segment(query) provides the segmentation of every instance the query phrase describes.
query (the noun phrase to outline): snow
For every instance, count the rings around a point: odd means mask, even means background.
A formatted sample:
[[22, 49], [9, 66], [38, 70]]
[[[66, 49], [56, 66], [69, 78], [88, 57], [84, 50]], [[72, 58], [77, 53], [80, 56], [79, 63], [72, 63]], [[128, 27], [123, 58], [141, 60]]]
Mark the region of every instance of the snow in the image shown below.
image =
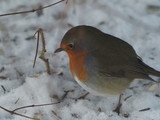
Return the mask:
[[[105, 32], [121, 38], [133, 46], [140, 57], [149, 65], [158, 70], [160, 70], [160, 45], [159, 35], [160, 31], [160, 0], [112, 0], [89, 0], [87, 1], [69, 0], [68, 4], [62, 3], [44, 10], [41, 16], [39, 16], [35, 13], [2, 17], [0, 19], [0, 98], [0, 105], [10, 110], [13, 110], [21, 106], [51, 103], [56, 102], [69, 90], [67, 96], [60, 103], [49, 106], [37, 107], [33, 107], [16, 111], [18, 113], [31, 117], [39, 118], [41, 120], [120, 120], [159, 120], [160, 116], [160, 103], [159, 105], [160, 97], [158, 97], [160, 92], [159, 87], [150, 81], [140, 80], [141, 81], [135, 80], [128, 89], [124, 92], [123, 99], [123, 103], [120, 115], [111, 111], [116, 107], [119, 95], [115, 96], [100, 97], [90, 94], [84, 99], [75, 100], [74, 98], [77, 98], [87, 93], [83, 88], [78, 85], [71, 75], [68, 65], [68, 58], [65, 53], [53, 54], [54, 50], [58, 48], [64, 33], [72, 27], [70, 26], [82, 25], [82, 24], [94, 26]], [[27, 0], [0, 0], [0, 7], [1, 9], [0, 14], [26, 10], [31, 10], [41, 5], [46, 5], [55, 2], [50, 0], [42, 1], [44, 0], [33, 0], [28, 2]], [[26, 39], [32, 36], [38, 28], [42, 28], [44, 31], [46, 41], [47, 57], [50, 63], [52, 73], [50, 76], [46, 72], [46, 68], [43, 62], [38, 58], [34, 69], [32, 68], [36, 47], [36, 39]], [[28, 120], [28, 118], [24, 118], [16, 115], [12, 115], [1, 109], [0, 110], [0, 120]], [[151, 109], [147, 111], [138, 111], [147, 108]], [[152, 5], [157, 7], [156, 8], [148, 7]], [[39, 49], [39, 56], [41, 51], [41, 46]], [[125, 100], [124, 100], [127, 96], [132, 96]]]

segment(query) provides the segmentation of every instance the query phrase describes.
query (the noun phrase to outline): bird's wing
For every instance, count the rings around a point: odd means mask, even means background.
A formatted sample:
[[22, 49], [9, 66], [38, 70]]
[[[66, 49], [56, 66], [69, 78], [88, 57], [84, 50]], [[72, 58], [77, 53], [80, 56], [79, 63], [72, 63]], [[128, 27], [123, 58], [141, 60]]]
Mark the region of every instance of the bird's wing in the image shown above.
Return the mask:
[[128, 78], [134, 78], [151, 79], [145, 71], [141, 68], [141, 64], [138, 63], [139, 58], [134, 50], [131, 45], [113, 36], [107, 35], [106, 38], [106, 40], [101, 42], [99, 40], [98, 44], [97, 42], [98, 46], [104, 46], [105, 44], [105, 47], [101, 47], [95, 48], [94, 49], [91, 53], [95, 60], [97, 65], [94, 67], [97, 69], [98, 73], [107, 76], [115, 77]]

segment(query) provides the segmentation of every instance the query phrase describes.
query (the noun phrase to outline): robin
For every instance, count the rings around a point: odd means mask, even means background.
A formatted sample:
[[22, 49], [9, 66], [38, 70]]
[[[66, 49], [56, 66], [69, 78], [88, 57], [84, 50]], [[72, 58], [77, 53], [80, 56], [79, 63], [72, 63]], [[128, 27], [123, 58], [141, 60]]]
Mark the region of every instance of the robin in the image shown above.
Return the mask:
[[54, 53], [65, 51], [69, 55], [70, 70], [72, 74], [75, 79], [83, 88], [89, 92], [99, 96], [104, 96], [118, 94], [123, 92], [130, 84], [136, 78], [149, 80], [154, 81], [149, 75], [157, 76], [160, 77], [160, 72], [156, 70], [145, 64], [142, 60], [136, 53], [132, 46], [126, 42], [118, 38], [111, 35], [105, 33], [96, 28], [90, 26], [80, 25], [82, 26], [77, 26], [70, 29], [64, 36], [61, 42], [60, 47]]

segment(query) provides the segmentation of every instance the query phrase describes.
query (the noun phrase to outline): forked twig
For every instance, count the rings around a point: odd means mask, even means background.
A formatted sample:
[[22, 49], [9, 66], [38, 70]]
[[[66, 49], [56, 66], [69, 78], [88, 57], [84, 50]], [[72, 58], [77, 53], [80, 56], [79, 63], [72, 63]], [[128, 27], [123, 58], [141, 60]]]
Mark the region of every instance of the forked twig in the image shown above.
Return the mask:
[[19, 113], [15, 112], [16, 111], [23, 109], [29, 108], [32, 107], [37, 107], [48, 106], [61, 103], [66, 97], [67, 96], [69, 92], [73, 92], [75, 90], [66, 90], [68, 91], [63, 91], [65, 92], [61, 99], [56, 102], [49, 103], [45, 104], [38, 104], [34, 105], [33, 103], [33, 105], [29, 105], [16, 108], [17, 109], [11, 110], [7, 109], [1, 106], [0, 105], [0, 109], [2, 109], [7, 112], [11, 114], [13, 114], [23, 117], [28, 118], [34, 120], [39, 120], [37, 118], [33, 118]]
[[31, 119], [36, 120], [36, 118], [34, 118], [21, 114], [20, 114], [14, 111], [16, 111], [22, 109], [29, 108], [30, 107], [34, 107], [47, 106], [57, 104], [61, 102], [62, 101], [59, 101], [57, 102], [52, 103], [44, 104], [30, 105], [17, 108], [13, 110], [9, 110], [1, 106], [0, 107], [2, 109], [11, 114], [13, 114], [23, 117]]
[[43, 31], [43, 29], [39, 28], [34, 35], [34, 38], [37, 33], [37, 41], [36, 52], [33, 65], [33, 69], [35, 66], [36, 60], [38, 52], [39, 40], [41, 36], [42, 43], [42, 47], [41, 56], [40, 54], [39, 58], [44, 61], [45, 64], [47, 69], [47, 73], [50, 74], [51, 74], [49, 62], [50, 61], [46, 58], [45, 57], [46, 50], [45, 45], [45, 39]]
[[[62, 2], [66, 0], [61, 0], [52, 4], [40, 7], [35, 9], [24, 11], [18, 12], [14, 12], [5, 14], [1, 14], [0, 17], [4, 16], [8, 16], [20, 14], [32, 13], [33, 12], [40, 11], [40, 10], [48, 8]], [[66, 4], [68, 1], [69, 0], [67, 0]]]
[[11, 114], [13, 114], [23, 117], [28, 118], [34, 120], [37, 118], [34, 118], [24, 115], [17, 113], [13, 111], [7, 109], [1, 106], [0, 107], [0, 108], [7, 112]]
[[61, 99], [56, 102], [49, 103], [43, 104], [38, 104], [36, 105], [32, 104], [34, 105], [29, 105], [16, 108], [17, 109], [12, 110], [12, 112], [14, 112], [18, 110], [27, 108], [32, 107], [37, 107], [48, 106], [61, 103], [66, 97], [69, 93], [69, 92], [73, 92], [75, 90], [66, 90], [68, 91], [63, 91], [65, 92], [63, 96], [62, 95]]

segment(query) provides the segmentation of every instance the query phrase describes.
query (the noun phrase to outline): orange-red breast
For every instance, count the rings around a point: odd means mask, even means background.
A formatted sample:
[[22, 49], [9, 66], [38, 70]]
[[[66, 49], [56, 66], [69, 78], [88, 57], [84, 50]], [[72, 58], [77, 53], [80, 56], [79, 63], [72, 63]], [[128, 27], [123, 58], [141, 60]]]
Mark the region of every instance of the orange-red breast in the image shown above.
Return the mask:
[[91, 93], [95, 94], [99, 96], [105, 96], [109, 94], [115, 94], [123, 92], [130, 84], [135, 78], [146, 79], [154, 81], [149, 75], [160, 76], [160, 72], [152, 68], [145, 64], [142, 60], [136, 53], [132, 46], [120, 39], [111, 35], [104, 33], [96, 28], [89, 26], [81, 25], [83, 26], [77, 26], [70, 29], [64, 36], [61, 43], [60, 47], [54, 52], [56, 53], [64, 50], [68, 54], [70, 63], [70, 69], [73, 76], [78, 83], [85, 89]]

